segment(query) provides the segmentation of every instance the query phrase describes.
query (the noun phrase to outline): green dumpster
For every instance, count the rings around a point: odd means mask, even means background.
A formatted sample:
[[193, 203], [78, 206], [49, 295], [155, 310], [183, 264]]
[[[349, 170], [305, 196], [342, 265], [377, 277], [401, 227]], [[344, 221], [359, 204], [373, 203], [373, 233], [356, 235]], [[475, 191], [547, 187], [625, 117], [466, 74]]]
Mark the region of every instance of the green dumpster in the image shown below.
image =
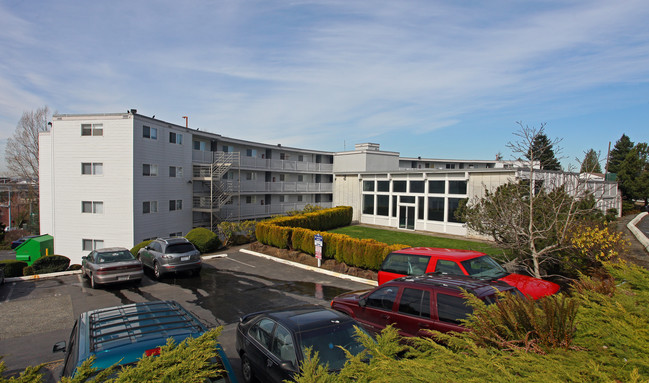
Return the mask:
[[54, 254], [54, 238], [50, 235], [46, 234], [41, 236], [29, 239], [16, 248], [16, 260], [23, 261], [27, 263], [29, 267], [38, 259], [43, 256]]

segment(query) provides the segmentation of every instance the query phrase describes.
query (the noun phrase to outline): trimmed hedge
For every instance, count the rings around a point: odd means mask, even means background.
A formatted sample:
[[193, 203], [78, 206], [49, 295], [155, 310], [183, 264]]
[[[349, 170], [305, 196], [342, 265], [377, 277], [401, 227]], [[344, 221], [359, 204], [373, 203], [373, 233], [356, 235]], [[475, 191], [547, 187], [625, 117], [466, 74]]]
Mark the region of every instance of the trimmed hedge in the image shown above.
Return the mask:
[[209, 253], [219, 249], [221, 246], [221, 241], [217, 234], [206, 228], [199, 227], [193, 229], [187, 233], [188, 234], [184, 237], [188, 240], [202, 253]]
[[137, 257], [138, 253], [140, 249], [145, 247], [150, 244], [153, 240], [146, 240], [134, 246], [130, 251], [131, 252], [133, 256]]
[[15, 260], [2, 260], [0, 263], [0, 268], [3, 268], [4, 272], [6, 278], [23, 276], [23, 269], [28, 266], [26, 262]]
[[42, 274], [65, 271], [67, 270], [70, 264], [70, 259], [64, 256], [58, 255], [52, 255], [48, 256], [45, 256], [38, 259], [32, 264], [34, 274]]
[[[284, 249], [295, 249], [311, 255], [315, 254], [314, 236], [320, 231], [324, 231], [351, 224], [352, 208], [343, 206], [295, 216], [274, 218], [257, 224], [256, 229], [257, 240], [264, 244]], [[333, 259], [351, 266], [374, 270], [378, 270], [386, 256], [391, 252], [411, 246], [397, 244], [389, 245], [370, 239], [358, 239], [345, 235], [325, 232], [321, 234], [323, 238], [323, 259]]]

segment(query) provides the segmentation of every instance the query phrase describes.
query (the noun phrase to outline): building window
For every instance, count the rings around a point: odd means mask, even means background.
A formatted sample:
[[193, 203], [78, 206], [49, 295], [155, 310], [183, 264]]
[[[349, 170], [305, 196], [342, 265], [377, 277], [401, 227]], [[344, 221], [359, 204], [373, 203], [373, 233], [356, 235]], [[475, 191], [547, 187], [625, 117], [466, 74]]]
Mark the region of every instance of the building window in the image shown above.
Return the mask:
[[82, 201], [82, 213], [101, 214], [103, 214], [103, 202], [101, 201]]
[[437, 221], [444, 222], [444, 198], [438, 197], [428, 197], [428, 215], [427, 219], [430, 221]]
[[467, 192], [467, 181], [449, 181], [449, 194], [461, 194], [465, 195]]
[[169, 132], [169, 142], [171, 143], [178, 144], [182, 144], [182, 134], [173, 132]]
[[363, 214], [374, 214], [374, 195], [372, 194], [367, 194], [363, 195], [363, 211], [362, 209]]
[[169, 177], [176, 178], [182, 177], [183, 173], [183, 169], [182, 167], [170, 166], [169, 169]]
[[227, 145], [223, 145], [222, 147], [222, 151], [225, 152], [234, 152], [234, 147], [232, 146]]
[[390, 184], [389, 181], [377, 181], [377, 191], [382, 192], [389, 192], [389, 188]]
[[392, 196], [392, 212], [391, 216], [393, 217], [397, 217], [397, 206], [398, 206], [397, 202], [398, 196]]
[[169, 211], [183, 210], [182, 209], [182, 200], [169, 200]]
[[170, 237], [174, 238], [178, 237], [182, 237], [183, 235], [183, 233], [181, 232], [177, 232], [173, 233], [170, 233], [169, 236]]
[[257, 157], [257, 150], [253, 149], [247, 149], [246, 152], [246, 156], [251, 157]]
[[255, 176], [258, 175], [254, 172], [246, 172], [246, 180], [255, 181], [257, 177]]
[[144, 201], [143, 204], [143, 214], [157, 213], [158, 211], [158, 205], [157, 201]]
[[410, 181], [410, 193], [424, 193], [425, 185], [425, 181]]
[[371, 181], [363, 181], [363, 191], [374, 191], [374, 182], [373, 180]]
[[418, 202], [418, 207], [417, 205], [418, 211], [418, 219], [423, 220], [425, 219], [424, 213], [425, 215], [424, 202], [425, 202], [424, 197], [421, 197], [421, 196], [417, 198]]
[[447, 163], [446, 165], [446, 169], [455, 169], [455, 164], [451, 164]]
[[398, 192], [405, 193], [407, 184], [406, 181], [393, 181], [393, 192]]
[[84, 136], [103, 136], [103, 124], [82, 124], [81, 127], [81, 135]]
[[285, 180], [285, 176], [284, 174], [280, 174], [279, 177], [280, 182], [286, 181]]
[[280, 153], [280, 160], [288, 160], [289, 156], [285, 153]]
[[154, 164], [143, 164], [143, 176], [157, 176], [158, 174], [158, 166]]
[[304, 160], [304, 156], [302, 155], [298, 155], [298, 160], [299, 162], [303, 162]]
[[98, 249], [100, 249], [104, 247], [104, 242], [103, 240], [93, 239], [82, 239], [82, 250], [85, 251], [92, 251]]
[[143, 137], [146, 138], [154, 140], [157, 140], [157, 128], [154, 127], [152, 128], [148, 126], [143, 126]]
[[193, 149], [195, 150], [206, 151], [207, 149], [207, 143], [203, 141], [199, 141], [195, 140], [194, 142], [193, 140]]
[[280, 195], [279, 198], [279, 202], [282, 203], [286, 201], [286, 197], [284, 195]]
[[298, 175], [297, 180], [299, 182], [303, 182], [304, 178], [303, 175]]
[[304, 201], [303, 200], [303, 196], [302, 195], [298, 195], [297, 197], [297, 201], [300, 202]]
[[82, 163], [81, 166], [81, 174], [84, 175], [99, 175], [103, 174], [103, 163]]
[[458, 208], [460, 203], [463, 199], [459, 198], [448, 198], [448, 216], [447, 218], [448, 222], [457, 222], [459, 223], [464, 222], [456, 217], [455, 218], [455, 213]]
[[382, 216], [388, 216], [389, 212], [389, 195], [377, 195], [377, 210], [376, 214]]
[[445, 192], [445, 181], [429, 181], [429, 188], [428, 193], [444, 194]]

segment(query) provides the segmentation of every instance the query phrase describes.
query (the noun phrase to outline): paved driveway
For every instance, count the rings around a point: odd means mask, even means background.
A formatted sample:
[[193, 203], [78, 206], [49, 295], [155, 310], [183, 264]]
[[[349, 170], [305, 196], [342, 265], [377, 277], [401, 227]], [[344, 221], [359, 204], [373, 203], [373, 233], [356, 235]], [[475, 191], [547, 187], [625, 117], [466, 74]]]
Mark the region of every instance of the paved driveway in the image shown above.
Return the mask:
[[29, 365], [59, 361], [63, 355], [51, 353], [52, 344], [60, 340], [67, 340], [74, 321], [81, 312], [99, 308], [144, 301], [173, 299], [182, 304], [209, 326], [224, 325], [221, 342], [237, 373], [241, 365], [234, 349], [236, 325], [240, 316], [250, 312], [305, 303], [317, 304], [328, 307], [331, 298], [346, 291], [370, 288], [367, 285], [296, 268], [240, 252], [232, 252], [221, 258], [207, 260], [199, 277], [181, 275], [156, 282], [146, 276], [140, 286], [123, 285], [93, 290], [79, 274], [37, 281], [8, 283], [0, 288], [0, 354], [5, 355], [4, 359], [9, 373], [18, 371]]

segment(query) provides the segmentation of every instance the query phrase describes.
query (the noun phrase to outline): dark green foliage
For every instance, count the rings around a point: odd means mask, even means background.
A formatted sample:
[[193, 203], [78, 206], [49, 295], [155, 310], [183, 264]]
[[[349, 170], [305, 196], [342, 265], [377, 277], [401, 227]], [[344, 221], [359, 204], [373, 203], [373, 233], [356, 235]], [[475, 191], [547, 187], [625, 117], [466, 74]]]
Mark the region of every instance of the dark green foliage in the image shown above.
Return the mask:
[[41, 373], [39, 372], [45, 364], [41, 364], [37, 366], [31, 367], [33, 366], [28, 367], [23, 371], [17, 377], [5, 378], [6, 367], [5, 362], [1, 359], [4, 357], [0, 354], [0, 383], [42, 383], [43, 381]]
[[194, 244], [195, 247], [203, 254], [212, 252], [218, 250], [221, 246], [221, 242], [217, 234], [205, 228], [199, 227], [200, 228], [195, 228], [188, 232], [185, 238]]
[[73, 271], [80, 270], [82, 269], [82, 265], [78, 264], [73, 264], [68, 267], [68, 271]]
[[254, 241], [255, 237], [255, 229], [256, 221], [246, 221], [236, 222], [224, 221], [218, 224], [218, 230], [220, 235], [223, 240], [223, 246], [227, 247], [234, 245], [240, 245]]
[[607, 171], [610, 173], [618, 173], [620, 165], [634, 146], [634, 144], [629, 137], [623, 134], [619, 140], [615, 144], [613, 149], [611, 150], [608, 165]]
[[527, 160], [533, 159], [535, 161], [539, 161], [543, 170], [561, 170], [561, 166], [554, 153], [553, 144], [545, 134], [542, 128], [534, 138], [532, 146], [526, 155]]
[[153, 240], [146, 240], [148, 241], [144, 241], [134, 246], [130, 251], [133, 255], [133, 256], [137, 257], [138, 253], [140, 249], [145, 247], [150, 244]]
[[599, 161], [599, 155], [594, 149], [590, 149], [586, 154], [580, 168], [580, 173], [601, 173], [601, 167]]
[[28, 266], [24, 268], [23, 269], [23, 276], [27, 276], [34, 275], [35, 273], [34, 268], [32, 266]]
[[65, 271], [67, 270], [70, 264], [70, 259], [64, 256], [58, 255], [51, 255], [49, 256], [45, 256], [38, 259], [32, 264], [33, 269], [35, 274], [42, 274]]
[[6, 278], [23, 276], [23, 268], [27, 267], [27, 263], [22, 261], [12, 260], [2, 260], [0, 263], [0, 268], [3, 268], [4, 272]]
[[649, 201], [649, 148], [647, 143], [639, 143], [632, 149], [628, 153], [620, 165], [617, 175], [620, 189], [624, 199], [631, 200], [637, 199], [645, 201], [645, 206]]

